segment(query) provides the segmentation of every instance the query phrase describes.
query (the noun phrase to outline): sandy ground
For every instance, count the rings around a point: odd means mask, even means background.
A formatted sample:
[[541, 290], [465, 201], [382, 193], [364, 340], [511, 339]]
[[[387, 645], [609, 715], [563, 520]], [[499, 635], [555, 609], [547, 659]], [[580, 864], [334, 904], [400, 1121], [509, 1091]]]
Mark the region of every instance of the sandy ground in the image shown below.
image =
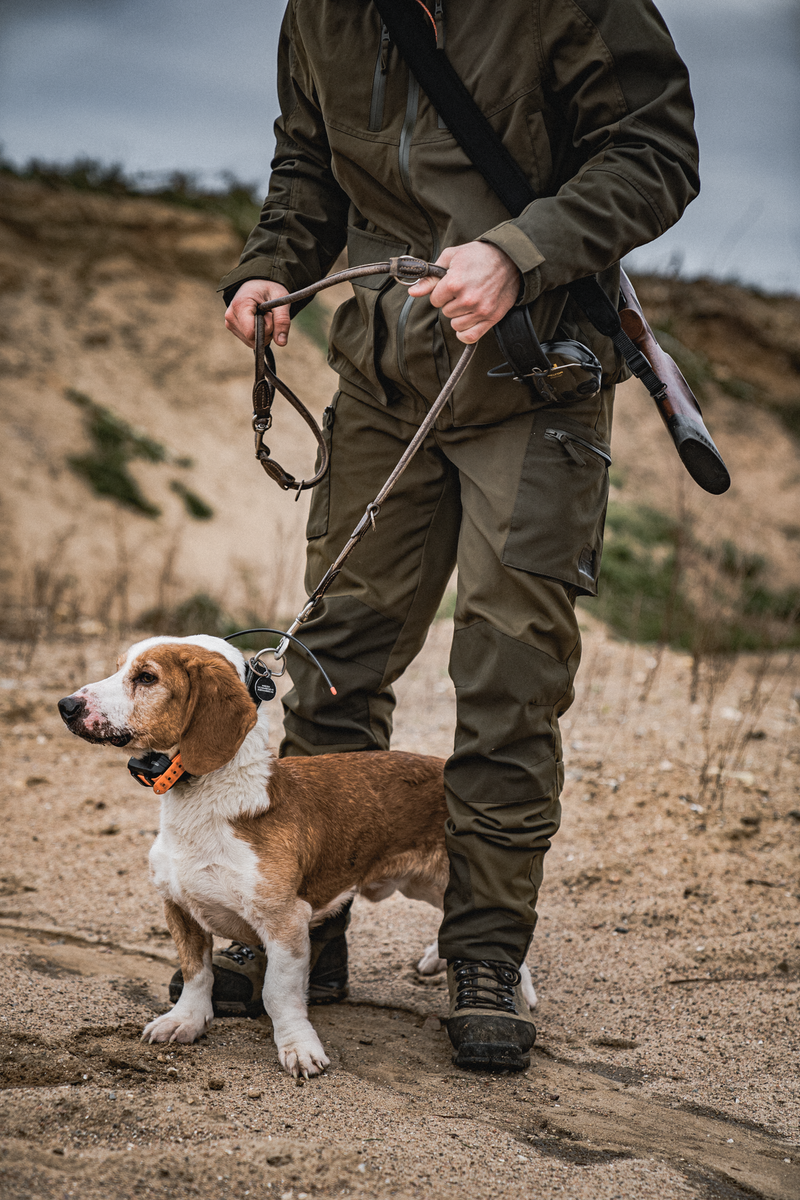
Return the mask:
[[[280, 1072], [267, 1019], [218, 1021], [199, 1045], [171, 1049], [139, 1043], [141, 1026], [165, 1006], [175, 958], [145, 860], [159, 818], [154, 799], [127, 776], [124, 752], [88, 747], [65, 732], [53, 705], [61, 695], [110, 671], [118, 647], [100, 641], [39, 647], [28, 661], [21, 647], [6, 643], [0, 674], [0, 727], [4, 749], [0, 923], [5, 969], [0, 976], [0, 1193], [5, 1197], [283, 1197], [331, 1196], [612, 1198], [765, 1197], [795, 1200], [800, 1195], [798, 994], [800, 990], [800, 761], [797, 663], [786, 655], [738, 660], [729, 670], [703, 664], [695, 683], [689, 658], [616, 643], [588, 618], [578, 699], [563, 723], [567, 772], [562, 830], [548, 859], [539, 926], [529, 960], [539, 995], [539, 1037], [530, 1070], [521, 1076], [468, 1075], [455, 1070], [440, 1019], [446, 1008], [445, 987], [415, 974], [414, 959], [436, 932], [437, 913], [421, 904], [394, 898], [376, 906], [357, 901], [350, 933], [352, 988], [350, 1002], [311, 1013], [332, 1061], [325, 1077], [302, 1084]], [[450, 628], [440, 621], [399, 689], [395, 747], [446, 755], [451, 744], [454, 702], [446, 671]], [[275, 744], [280, 736], [280, 712], [273, 702]]]

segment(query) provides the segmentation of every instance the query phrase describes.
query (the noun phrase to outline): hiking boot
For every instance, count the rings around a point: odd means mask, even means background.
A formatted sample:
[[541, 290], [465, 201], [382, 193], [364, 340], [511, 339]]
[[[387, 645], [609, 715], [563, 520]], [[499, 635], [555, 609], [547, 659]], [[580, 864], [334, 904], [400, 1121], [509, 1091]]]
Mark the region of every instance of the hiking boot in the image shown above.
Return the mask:
[[[233, 942], [230, 946], [214, 953], [212, 961], [213, 976], [212, 1004], [215, 1017], [245, 1016], [255, 1018], [264, 1013], [262, 994], [267, 957], [263, 947]], [[323, 923], [311, 931], [311, 950], [308, 1005], [336, 1003], [349, 995], [348, 976], [348, 950], [344, 931], [329, 938], [329, 925], [340, 924], [340, 915]], [[169, 987], [170, 1002], [177, 1003], [183, 988], [183, 977], [180, 968], [172, 977]]]
[[455, 1051], [452, 1060], [457, 1067], [485, 1071], [522, 1071], [530, 1065], [530, 1050], [535, 1041], [536, 1033], [528, 1004], [522, 994], [520, 972], [508, 963], [488, 960], [477, 961], [457, 959], [448, 963], [448, 984], [450, 995], [450, 1012], [446, 1023], [449, 1036]]
[[[256, 1018], [264, 1012], [261, 994], [263, 986], [267, 958], [262, 947], [246, 945], [239, 942], [232, 942], [229, 946], [213, 954], [212, 963], [213, 977], [212, 1000], [213, 1012], [216, 1017], [245, 1016]], [[169, 985], [169, 1000], [175, 1004], [182, 993], [184, 982], [182, 972], [179, 968], [173, 976]]]

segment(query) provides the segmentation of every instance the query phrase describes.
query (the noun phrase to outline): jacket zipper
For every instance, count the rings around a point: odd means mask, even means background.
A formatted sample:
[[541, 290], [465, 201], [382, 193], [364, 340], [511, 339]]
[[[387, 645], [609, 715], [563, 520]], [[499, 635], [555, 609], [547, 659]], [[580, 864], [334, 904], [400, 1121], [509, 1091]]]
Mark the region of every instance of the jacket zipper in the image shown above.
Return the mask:
[[437, 49], [441, 51], [445, 50], [445, 43], [446, 37], [444, 19], [444, 5], [443, 0], [435, 0], [434, 17], [437, 34]]
[[[446, 41], [446, 30], [444, 16], [444, 0], [435, 0], [434, 17], [437, 34], [437, 50], [442, 51], [445, 49]], [[446, 129], [447, 127], [441, 114], [438, 114], [437, 125], [439, 129]]]
[[586, 466], [585, 462], [575, 447], [576, 444], [589, 451], [602, 460], [608, 468], [613, 464], [610, 456], [587, 441], [573, 434], [563, 430], [548, 428], [545, 432], [545, 438], [559, 442], [579, 466]]
[[[419, 203], [413, 193], [409, 165], [411, 144], [417, 118], [419, 103], [419, 83], [410, 71], [406, 112], [400, 139], [398, 155], [400, 176], [405, 191], [411, 202], [424, 217], [428, 225], [432, 243], [431, 261], [435, 261], [440, 253], [438, 232], [432, 219]], [[408, 372], [405, 351], [405, 335], [409, 317], [415, 298], [408, 296], [399, 314], [396, 333], [398, 365], [401, 376], [408, 385], [413, 388]]]
[[390, 41], [389, 31], [386, 25], [382, 23], [379, 49], [374, 70], [368, 129], [372, 132], [377, 132], [381, 130], [383, 121]]

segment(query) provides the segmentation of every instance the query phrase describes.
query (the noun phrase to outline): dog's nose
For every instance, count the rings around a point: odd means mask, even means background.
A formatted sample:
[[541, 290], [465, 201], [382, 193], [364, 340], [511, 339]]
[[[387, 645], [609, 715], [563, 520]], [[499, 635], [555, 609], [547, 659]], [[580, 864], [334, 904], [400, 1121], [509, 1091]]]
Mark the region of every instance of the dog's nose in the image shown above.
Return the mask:
[[85, 700], [69, 696], [58, 701], [58, 709], [63, 721], [67, 724], [78, 715], [85, 706]]

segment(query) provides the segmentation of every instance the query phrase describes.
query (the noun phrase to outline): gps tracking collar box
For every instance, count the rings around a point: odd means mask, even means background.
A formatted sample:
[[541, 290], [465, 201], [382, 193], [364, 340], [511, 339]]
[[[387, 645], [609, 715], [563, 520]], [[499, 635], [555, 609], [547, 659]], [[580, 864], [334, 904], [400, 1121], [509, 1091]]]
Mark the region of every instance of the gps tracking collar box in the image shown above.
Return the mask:
[[151, 788], [158, 795], [163, 795], [177, 783], [190, 776], [183, 768], [180, 753], [172, 760], [167, 753], [148, 752], [140, 758], [131, 757], [127, 764], [130, 774], [142, 785]]

